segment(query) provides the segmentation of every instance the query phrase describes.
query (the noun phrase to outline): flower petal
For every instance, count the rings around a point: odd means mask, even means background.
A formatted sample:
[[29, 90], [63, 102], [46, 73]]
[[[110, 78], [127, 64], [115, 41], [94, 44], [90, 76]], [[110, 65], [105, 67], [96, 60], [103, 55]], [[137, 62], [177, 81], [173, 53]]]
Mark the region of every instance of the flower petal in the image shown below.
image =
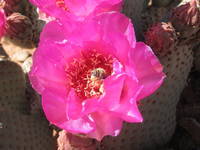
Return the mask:
[[138, 96], [143, 88], [143, 86], [139, 85], [138, 81], [133, 79], [132, 78], [127, 76], [124, 82], [124, 84], [121, 95], [120, 100], [121, 98], [120, 102], [116, 108], [111, 111], [113, 111], [115, 115], [128, 122], [142, 122], [142, 117], [138, 109], [138, 107], [136, 101], [137, 96]]
[[0, 39], [5, 33], [5, 24], [6, 20], [5, 15], [3, 9], [0, 9]]
[[91, 119], [92, 117], [96, 125], [96, 130], [92, 131], [94, 132], [88, 133], [88, 135], [89, 137], [94, 138], [100, 141], [103, 137], [107, 135], [116, 136], [119, 134], [122, 127], [123, 120], [119, 119], [121, 118], [116, 117], [110, 113], [105, 111], [103, 112], [96, 112], [92, 114], [91, 115]]
[[61, 128], [73, 133], [86, 133], [90, 132], [94, 130], [95, 126], [94, 122], [90, 118], [86, 116], [73, 120], [71, 118], [69, 121], [66, 115], [66, 108], [68, 104], [66, 104], [66, 96], [64, 95], [60, 95], [60, 93], [56, 93], [55, 91], [45, 90], [45, 91], [42, 96], [42, 103], [43, 109], [48, 120], [53, 124]]
[[[64, 18], [68, 18], [68, 17], [72, 18], [72, 17], [77, 20], [84, 20], [85, 17], [96, 15], [103, 12], [116, 11], [120, 11], [122, 4], [122, 0], [75, 0], [77, 1], [71, 0], [59, 0], [61, 1], [55, 0], [30, 0], [30, 2], [36, 6], [42, 11], [46, 13], [48, 15], [53, 17], [58, 18], [62, 20]], [[60, 2], [62, 3], [59, 7], [58, 2]]]
[[64, 68], [64, 64], [62, 56], [59, 52], [55, 52], [55, 45], [53, 48], [53, 45], [43, 45], [41, 44], [34, 54], [33, 59], [33, 65], [29, 74], [30, 79], [33, 86], [39, 93], [42, 93], [43, 90], [47, 88], [53, 88], [58, 89], [62, 91], [66, 91], [66, 86], [65, 88], [66, 82]]
[[67, 34], [69, 31], [68, 32], [66, 28], [64, 32], [63, 31], [63, 25], [61, 24], [56, 20], [57, 21], [52, 21], [46, 24], [43, 29], [40, 35], [40, 41], [44, 42], [45, 41], [53, 41], [61, 43], [63, 43], [67, 40], [66, 38], [68, 34]]
[[59, 94], [54, 91], [49, 90], [45, 90], [45, 92], [43, 92], [42, 99], [42, 106], [46, 116], [49, 121], [54, 124], [58, 126], [63, 123], [67, 121], [66, 112], [65, 112], [66, 110], [65, 96]]
[[143, 85], [143, 88], [140, 94], [138, 95], [137, 100], [139, 100], [151, 94], [158, 88], [159, 88], [163, 81], [165, 77], [165, 75], [163, 72], [163, 68], [158, 59], [154, 54], [150, 47], [141, 42], [138, 42], [135, 47], [131, 54], [131, 60], [130, 60], [133, 65], [132, 68], [134, 71], [138, 79], [140, 85]]
[[[118, 60], [124, 64], [125, 64], [128, 59], [128, 56], [130, 52], [132, 47], [136, 47], [135, 46], [136, 41], [133, 27], [131, 21], [125, 16], [120, 13], [116, 12], [111, 12], [107, 13], [104, 13], [93, 18], [92, 20], [94, 23], [90, 25], [96, 27], [96, 31], [99, 36], [101, 41], [106, 44], [113, 48], [109, 50], [111, 52], [112, 50], [112, 53]], [[110, 25], [111, 23], [112, 25], [112, 26]]]
[[67, 97], [67, 102], [66, 100], [67, 105], [66, 110], [67, 116], [69, 120], [74, 119], [72, 120], [77, 119], [81, 116], [82, 106], [81, 104], [82, 100], [78, 97], [73, 89], [71, 89]]
[[107, 110], [111, 110], [115, 108], [120, 102], [120, 98], [123, 87], [124, 82], [125, 78], [125, 75], [123, 74], [116, 74], [118, 75], [114, 75], [109, 77], [105, 79], [104, 84], [104, 92], [102, 96], [100, 97], [100, 101], [101, 107], [105, 107]]
[[[131, 47], [135, 47], [136, 41], [134, 29], [130, 19], [124, 15], [120, 13], [116, 12], [110, 12], [108, 13], [103, 13], [103, 14], [96, 17], [96, 21], [97, 19], [98, 21], [99, 26], [101, 26], [102, 34], [103, 38], [106, 38], [106, 42], [108, 40], [109, 42], [109, 36], [113, 34], [119, 34], [124, 35], [125, 39], [127, 39]], [[111, 25], [112, 23], [112, 27]]]
[[84, 116], [86, 117], [82, 117], [75, 120], [70, 120], [66, 122], [65, 122], [59, 126], [60, 128], [65, 129], [65, 130], [70, 132], [76, 134], [84, 133], [87, 134], [95, 130], [95, 124], [92, 119], [88, 118], [90, 117]]
[[37, 6], [40, 10], [48, 15], [53, 17], [58, 18], [67, 17], [65, 16], [69, 15], [69, 13], [61, 8], [59, 8], [56, 4], [56, 0], [29, 0], [33, 5]]

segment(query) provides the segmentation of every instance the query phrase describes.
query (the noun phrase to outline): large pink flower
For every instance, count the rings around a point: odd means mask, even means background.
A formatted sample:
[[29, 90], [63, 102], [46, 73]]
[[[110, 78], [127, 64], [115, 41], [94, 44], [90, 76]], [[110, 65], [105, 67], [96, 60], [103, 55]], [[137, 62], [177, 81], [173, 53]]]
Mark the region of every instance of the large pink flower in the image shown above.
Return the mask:
[[44, 111], [48, 120], [59, 127], [73, 133], [82, 133], [86, 134], [90, 137], [100, 140], [106, 135], [110, 135], [114, 136], [118, 135], [121, 129], [123, 120], [129, 122], [142, 122], [142, 117], [137, 106], [138, 101], [154, 92], [161, 84], [165, 76], [163, 72], [162, 66], [150, 48], [142, 42], [136, 43], [133, 27], [130, 20], [122, 14], [114, 12], [104, 13], [84, 22], [78, 22], [74, 23], [66, 20], [65, 25], [57, 21], [53, 21], [47, 24], [42, 32], [39, 46], [34, 55], [33, 60], [33, 65], [29, 76], [33, 86], [42, 96], [42, 103]]
[[0, 39], [5, 33], [5, 25], [6, 19], [3, 9], [0, 9]]
[[118, 11], [121, 9], [122, 1], [123, 0], [30, 0], [30, 2], [36, 6], [43, 12], [50, 16], [57, 18], [70, 17], [70, 16], [77, 19], [82, 19], [91, 15], [91, 14], [95, 14], [103, 12], [114, 11]]

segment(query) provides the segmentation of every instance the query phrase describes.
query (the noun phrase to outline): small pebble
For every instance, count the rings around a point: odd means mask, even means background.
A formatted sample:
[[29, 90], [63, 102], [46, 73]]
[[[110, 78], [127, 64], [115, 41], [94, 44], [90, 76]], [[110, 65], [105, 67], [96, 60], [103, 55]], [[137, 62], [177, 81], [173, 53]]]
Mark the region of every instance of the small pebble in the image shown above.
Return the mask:
[[24, 51], [18, 51], [15, 53], [14, 54], [12, 57], [12, 59], [17, 61], [21, 62], [25, 61], [28, 57], [29, 55], [28, 51], [22, 50]]
[[2, 55], [0, 55], [0, 61], [8, 60], [7, 59], [7, 57]]
[[26, 59], [22, 65], [22, 70], [23, 68], [24, 73], [28, 73], [30, 71], [32, 64], [32, 58], [30, 57]]

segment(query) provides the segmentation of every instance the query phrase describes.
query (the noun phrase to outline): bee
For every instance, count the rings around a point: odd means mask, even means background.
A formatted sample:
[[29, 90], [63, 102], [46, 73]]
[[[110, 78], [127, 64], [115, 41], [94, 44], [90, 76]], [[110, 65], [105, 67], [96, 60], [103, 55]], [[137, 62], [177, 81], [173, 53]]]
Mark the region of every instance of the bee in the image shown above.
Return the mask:
[[106, 71], [102, 68], [98, 68], [94, 70], [91, 72], [91, 79], [94, 80], [96, 79], [101, 80], [106, 78]]

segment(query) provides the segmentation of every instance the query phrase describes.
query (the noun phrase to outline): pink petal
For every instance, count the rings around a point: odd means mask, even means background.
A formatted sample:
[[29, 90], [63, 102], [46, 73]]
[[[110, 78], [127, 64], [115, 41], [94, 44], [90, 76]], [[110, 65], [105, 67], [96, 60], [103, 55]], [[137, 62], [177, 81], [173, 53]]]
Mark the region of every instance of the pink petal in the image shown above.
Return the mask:
[[102, 96], [102, 97], [99, 98], [101, 99], [100, 102], [101, 106], [107, 109], [107, 110], [111, 110], [115, 108], [120, 102], [120, 98], [123, 87], [124, 81], [126, 76], [122, 74], [117, 74], [112, 76], [111, 76], [105, 79], [104, 84], [104, 92]]
[[94, 132], [88, 133], [88, 135], [89, 137], [94, 138], [100, 141], [101, 141], [102, 138], [107, 135], [116, 136], [119, 134], [122, 127], [122, 124], [123, 120], [119, 119], [121, 118], [116, 117], [110, 113], [105, 111], [103, 112], [98, 112], [91, 114], [91, 116], [94, 121], [96, 125], [96, 130], [92, 131]]
[[66, 41], [67, 40], [66, 38], [68, 35], [69, 30], [68, 32], [66, 28], [64, 33], [63, 30], [63, 25], [61, 24], [57, 21], [52, 21], [48, 23], [44, 26], [44, 27], [40, 36], [40, 41], [45, 42], [43, 41], [47, 41], [49, 40], [58, 42], [62, 43]]
[[[122, 8], [122, 0], [108, 0], [110, 1], [106, 0], [103, 0], [102, 3], [101, 3], [95, 8], [94, 13], [96, 14], [104, 12], [115, 11], [116, 11], [120, 12]], [[95, 0], [97, 1], [99, 0]]]
[[100, 39], [100, 35], [98, 29], [99, 31], [99, 26], [98, 26], [96, 21], [92, 20], [91, 19], [83, 22], [74, 22], [66, 24], [66, 20], [62, 19], [64, 20], [62, 20], [65, 27], [63, 30], [69, 29], [71, 31], [70, 35], [66, 36], [67, 40], [76, 45], [83, 46], [83, 43], [89, 41], [99, 41]]
[[128, 122], [142, 122], [142, 117], [138, 109], [138, 107], [136, 101], [137, 96], [138, 96], [143, 88], [143, 86], [139, 85], [138, 81], [133, 79], [132, 78], [127, 76], [124, 82], [124, 83], [121, 95], [120, 99], [121, 98], [120, 102], [117, 107], [116, 107], [112, 110], [115, 115]]
[[108, 13], [103, 13], [103, 14], [98, 16], [96, 20], [98, 20], [98, 24], [101, 26], [102, 34], [103, 38], [106, 38], [106, 40], [109, 40], [109, 36], [113, 34], [119, 34], [124, 35], [125, 39], [127, 39], [131, 47], [135, 47], [136, 41], [134, 29], [130, 19], [124, 15], [120, 13], [114, 12], [110, 12]]
[[[111, 12], [113, 13], [104, 13], [81, 23], [79, 22], [75, 28], [75, 30], [72, 29], [72, 30], [71, 34], [67, 36], [67, 40], [75, 44], [80, 46], [84, 46], [84, 43], [89, 42], [99, 42], [99, 47], [103, 47], [101, 49], [110, 53], [120, 60], [119, 61], [125, 64], [128, 59], [129, 54], [133, 47], [135, 47], [135, 42], [136, 44], [135, 37], [133, 27], [130, 20], [125, 16], [121, 14], [116, 12]], [[65, 25], [65, 29], [69, 29], [70, 27], [71, 26]], [[83, 32], [85, 31], [91, 31], [89, 32]], [[112, 24], [112, 26], [109, 25]]]
[[68, 104], [66, 104], [66, 96], [64, 95], [59, 95], [61, 94], [54, 92], [56, 91], [45, 90], [45, 91], [42, 96], [42, 103], [43, 109], [48, 120], [53, 124], [61, 128], [73, 133], [87, 133], [93, 131], [95, 127], [93, 120], [92, 120], [86, 116], [79, 118], [75, 120], [68, 120], [67, 116], [66, 115], [66, 108]]
[[91, 15], [95, 15], [103, 12], [116, 11], [120, 11], [121, 9], [122, 4], [122, 0], [75, 0], [77, 1], [71, 0], [65, 0], [65, 4], [69, 7], [70, 13], [72, 13], [76, 15], [77, 16], [81, 17], [85, 17]]
[[77, 1], [71, 0], [63, 0], [66, 10], [56, 4], [56, 0], [30, 0], [30, 2], [36, 6], [42, 11], [46, 13], [48, 15], [56, 18], [60, 18], [61, 20], [64, 18], [72, 17], [77, 20], [82, 20], [86, 17], [96, 15], [103, 12], [114, 11], [120, 11], [122, 4], [122, 0], [75, 0]]
[[47, 88], [52, 88], [56, 89], [60, 91], [67, 91], [66, 86], [66, 76], [64, 70], [65, 65], [64, 58], [60, 52], [56, 49], [60, 49], [57, 46], [50, 43], [49, 44], [43, 43], [44, 44], [41, 43], [38, 48], [34, 54], [33, 59], [33, 65], [29, 74], [30, 80], [34, 88], [40, 93], [42, 93], [43, 90]]
[[56, 0], [29, 0], [32, 4], [39, 8], [40, 10], [48, 15], [53, 17], [58, 18], [67, 17], [65, 16], [69, 15], [68, 13], [61, 8], [59, 8], [56, 4]]
[[63, 123], [67, 121], [66, 113], [65, 111], [66, 109], [65, 96], [54, 92], [55, 91], [46, 90], [45, 91], [42, 96], [42, 103], [43, 109], [48, 120], [52, 123], [58, 126]]
[[[111, 53], [116, 56], [121, 63], [125, 64], [128, 59], [128, 57], [132, 47], [135, 47], [136, 41], [133, 27], [131, 21], [125, 16], [119, 13], [115, 12], [112, 12], [108, 13], [104, 13], [94, 18], [97, 23], [98, 21], [98, 25], [95, 26], [99, 26], [98, 31], [101, 36], [101, 40], [105, 42], [106, 44], [110, 44], [110, 45], [115, 48], [110, 50], [115, 50]], [[112, 25], [112, 26], [110, 25], [111, 23]]]
[[3, 9], [0, 9], [0, 39], [5, 33], [5, 24], [6, 20], [5, 15]]
[[163, 72], [163, 68], [158, 59], [154, 54], [150, 47], [141, 42], [138, 42], [135, 47], [131, 54], [131, 58], [130, 58], [133, 64], [132, 68], [133, 68], [136, 75], [138, 79], [139, 83], [139, 84], [143, 86], [143, 88], [140, 94], [138, 95], [137, 100], [139, 100], [151, 94], [158, 88], [159, 88], [163, 81], [165, 77], [165, 75]]
[[91, 119], [89, 118], [91, 117], [84, 116], [86, 117], [79, 118], [75, 120], [70, 120], [66, 122], [65, 122], [59, 126], [60, 128], [65, 129], [65, 130], [75, 134], [78, 134], [82, 133], [80, 134], [84, 133], [87, 134], [95, 130], [95, 124], [93, 120]]
[[66, 109], [67, 117], [70, 119], [68, 120], [72, 119], [75, 120], [73, 119], [77, 119], [81, 116], [82, 104], [81, 106], [82, 101], [76, 94], [74, 90], [72, 89], [71, 89], [67, 97], [67, 102], [66, 100], [67, 105]]

